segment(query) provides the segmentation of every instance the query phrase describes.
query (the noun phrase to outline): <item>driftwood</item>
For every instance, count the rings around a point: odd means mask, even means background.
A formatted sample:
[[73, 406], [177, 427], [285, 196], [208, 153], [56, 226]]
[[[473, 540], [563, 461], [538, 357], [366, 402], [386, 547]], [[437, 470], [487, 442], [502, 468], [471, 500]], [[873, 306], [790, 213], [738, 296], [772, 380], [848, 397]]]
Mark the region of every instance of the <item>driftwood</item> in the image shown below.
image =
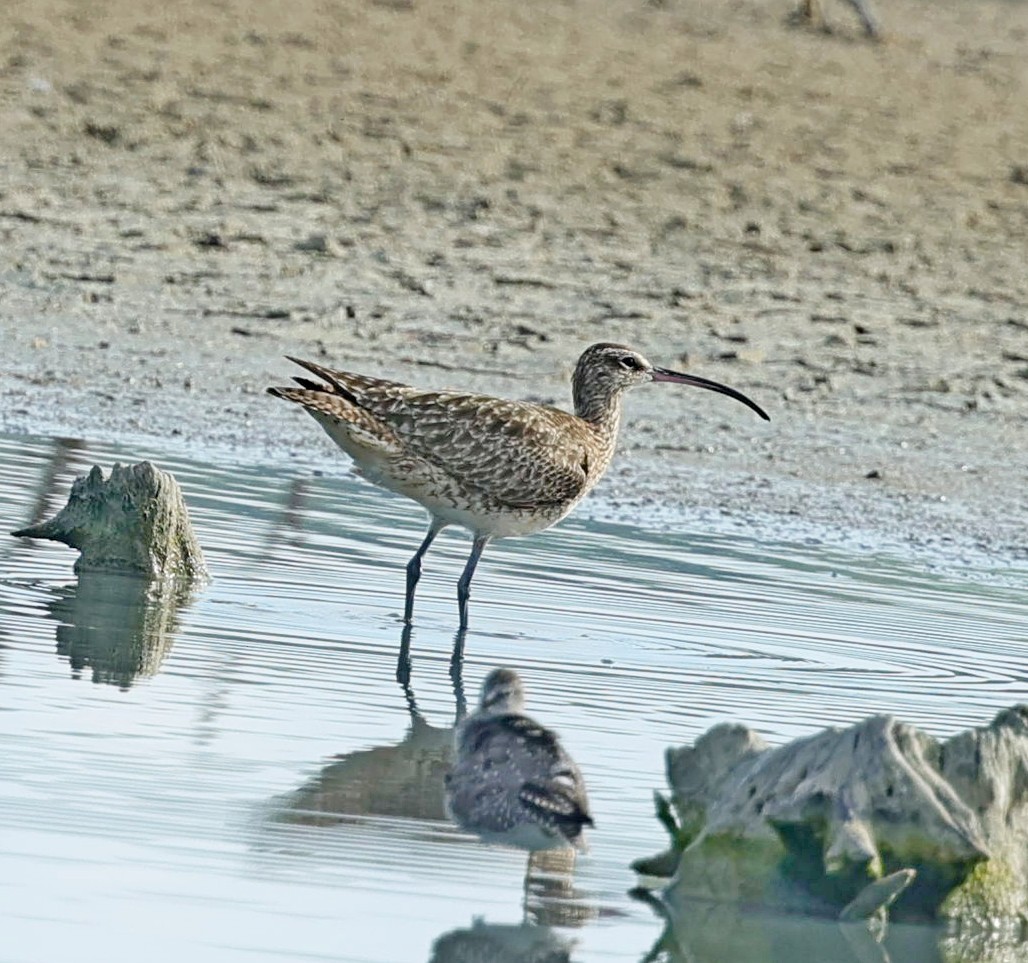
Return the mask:
[[207, 574], [202, 552], [193, 531], [179, 486], [171, 475], [161, 471], [147, 461], [133, 466], [115, 465], [107, 479], [98, 466], [73, 483], [67, 505], [51, 520], [14, 532], [15, 536], [47, 539], [61, 542], [81, 551], [74, 567], [76, 573], [97, 572], [132, 574], [154, 579], [203, 580]]
[[961, 733], [944, 742], [889, 717], [875, 716], [847, 729], [830, 729], [773, 749], [751, 730], [735, 725], [717, 725], [690, 747], [667, 750], [667, 772], [672, 795], [662, 814], [674, 837], [671, 851], [635, 865], [640, 872], [672, 875], [663, 898], [673, 915], [695, 901], [742, 904], [852, 920], [881, 917], [890, 905], [892, 919], [946, 921], [962, 926], [1016, 929], [1028, 914], [1028, 705], [1002, 711], [989, 726]]
[[51, 519], [14, 532], [14, 536], [49, 539], [67, 544], [81, 552], [73, 567], [79, 577], [76, 586], [61, 590], [49, 606], [57, 623], [57, 650], [68, 659], [75, 675], [89, 668], [93, 681], [127, 688], [137, 676], [155, 675], [172, 644], [180, 610], [189, 600], [192, 588], [208, 578], [203, 555], [193, 532], [178, 483], [172, 476], [145, 462], [130, 467], [115, 466], [106, 480], [99, 466], [74, 481], [67, 504]]

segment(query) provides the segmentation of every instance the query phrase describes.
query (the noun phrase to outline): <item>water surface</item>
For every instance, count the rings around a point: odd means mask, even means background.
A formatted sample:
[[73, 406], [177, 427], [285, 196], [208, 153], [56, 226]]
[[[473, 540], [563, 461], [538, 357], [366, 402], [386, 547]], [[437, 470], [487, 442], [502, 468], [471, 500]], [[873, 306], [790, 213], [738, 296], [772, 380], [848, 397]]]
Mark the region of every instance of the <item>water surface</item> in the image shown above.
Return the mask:
[[575, 960], [643, 960], [662, 931], [651, 910], [629, 898], [631, 860], [664, 848], [650, 798], [663, 784], [663, 747], [688, 742], [719, 720], [744, 721], [775, 742], [885, 710], [940, 735], [987, 722], [998, 709], [1027, 698], [1028, 602], [1015, 589], [928, 572], [899, 560], [834, 552], [810, 543], [766, 544], [712, 531], [687, 518], [660, 530], [577, 517], [548, 532], [491, 546], [476, 576], [462, 682], [470, 699], [493, 666], [514, 665], [525, 677], [532, 712], [559, 730], [586, 774], [597, 824], [590, 853], [578, 861], [573, 884], [557, 876], [530, 893], [529, 917], [553, 928], [522, 926], [523, 853], [478, 844], [441, 819], [438, 788], [459, 697], [448, 668], [456, 617], [455, 584], [470, 542], [446, 532], [426, 560], [412, 636], [410, 684], [396, 682], [405, 563], [424, 532], [419, 508], [347, 477], [312, 477], [306, 470], [195, 462], [153, 451], [0, 435], [0, 527], [9, 532], [61, 506], [73, 476], [91, 465], [151, 458], [177, 475], [215, 580], [187, 598], [153, 598], [117, 582], [76, 581], [71, 549], [0, 536], [0, 956], [3, 963], [104, 960], [273, 960], [422, 961], [465, 958], [469, 947], [499, 941], [512, 959], [565, 950]]

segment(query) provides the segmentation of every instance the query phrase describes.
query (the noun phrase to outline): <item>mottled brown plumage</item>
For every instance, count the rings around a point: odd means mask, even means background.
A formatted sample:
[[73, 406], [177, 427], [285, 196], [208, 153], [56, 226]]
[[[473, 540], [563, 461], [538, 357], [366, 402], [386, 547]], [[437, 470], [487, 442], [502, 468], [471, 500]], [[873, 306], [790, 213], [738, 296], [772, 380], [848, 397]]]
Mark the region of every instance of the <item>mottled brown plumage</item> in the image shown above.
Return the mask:
[[611, 461], [615, 449], [624, 389], [649, 381], [679, 381], [734, 396], [766, 418], [765, 412], [744, 396], [712, 381], [659, 369], [627, 347], [607, 343], [590, 346], [579, 359], [573, 378], [574, 414], [549, 406], [452, 391], [427, 391], [383, 379], [329, 369], [315, 363], [291, 358], [322, 381], [296, 377], [299, 387], [271, 387], [269, 393], [302, 405], [357, 464], [357, 471], [371, 482], [419, 501], [432, 515], [428, 534], [408, 566], [405, 621], [410, 622], [422, 557], [440, 530], [453, 523], [471, 530], [475, 542], [458, 587], [461, 629], [466, 628], [469, 585], [479, 558], [489, 540], [543, 530], [566, 516], [597, 482]]

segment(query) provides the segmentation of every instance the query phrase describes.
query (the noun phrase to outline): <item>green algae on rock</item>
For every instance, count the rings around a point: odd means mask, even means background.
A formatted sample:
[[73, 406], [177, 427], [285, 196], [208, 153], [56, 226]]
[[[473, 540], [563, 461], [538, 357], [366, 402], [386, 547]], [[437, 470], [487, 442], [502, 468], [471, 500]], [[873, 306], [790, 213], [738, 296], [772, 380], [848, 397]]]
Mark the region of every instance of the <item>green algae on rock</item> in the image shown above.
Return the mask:
[[695, 900], [755, 905], [851, 920], [883, 915], [888, 906], [894, 919], [944, 921], [960, 925], [990, 926], [1028, 916], [1028, 706], [1017, 706], [999, 713], [990, 725], [957, 734], [945, 742], [887, 716], [874, 716], [846, 729], [828, 729], [780, 747], [769, 747], [755, 732], [738, 725], [716, 725], [691, 746], [666, 751], [671, 809], [662, 808], [673, 846], [659, 857], [634, 864], [641, 873], [673, 867], [664, 897], [673, 915]]
[[67, 504], [53, 519], [13, 532], [15, 536], [49, 539], [69, 545], [81, 553], [74, 566], [75, 573], [98, 572], [132, 574], [151, 579], [173, 579], [189, 582], [207, 580], [207, 571], [202, 552], [192, 528], [181, 491], [174, 477], [147, 461], [131, 466], [115, 465], [106, 480], [99, 465], [73, 483]]

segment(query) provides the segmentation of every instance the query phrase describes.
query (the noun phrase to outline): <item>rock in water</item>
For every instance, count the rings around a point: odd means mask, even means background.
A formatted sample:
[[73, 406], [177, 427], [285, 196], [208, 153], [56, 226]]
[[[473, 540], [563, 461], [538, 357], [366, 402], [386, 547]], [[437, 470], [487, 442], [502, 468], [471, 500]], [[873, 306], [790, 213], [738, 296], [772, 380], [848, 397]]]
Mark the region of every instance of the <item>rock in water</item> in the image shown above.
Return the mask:
[[667, 751], [667, 767], [677, 825], [671, 825], [672, 849], [658, 860], [639, 861], [637, 869], [653, 872], [677, 856], [665, 898], [673, 917], [695, 901], [715, 901], [859, 920], [882, 915], [894, 900], [892, 918], [940, 920], [991, 928], [1028, 916], [1028, 706], [1017, 706], [999, 713], [990, 725], [958, 734], [944, 742], [888, 716], [874, 716], [846, 729], [830, 729], [772, 748], [747, 727], [716, 725], [691, 746]]
[[202, 552], [191, 525], [181, 491], [173, 476], [158, 469], [148, 461], [131, 466], [115, 465], [107, 479], [98, 466], [73, 483], [67, 505], [51, 520], [14, 532], [14, 536], [42, 538], [61, 542], [81, 551], [74, 567], [76, 573], [97, 572], [117, 572], [142, 576], [151, 579], [175, 579], [189, 582], [207, 579], [207, 572]]

